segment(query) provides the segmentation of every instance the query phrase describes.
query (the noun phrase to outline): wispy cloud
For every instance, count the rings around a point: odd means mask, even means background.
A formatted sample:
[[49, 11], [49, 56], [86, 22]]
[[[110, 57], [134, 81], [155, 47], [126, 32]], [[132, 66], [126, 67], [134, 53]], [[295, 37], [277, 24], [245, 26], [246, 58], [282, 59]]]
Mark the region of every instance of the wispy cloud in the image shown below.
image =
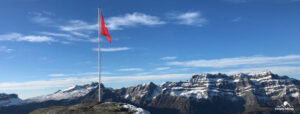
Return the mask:
[[49, 59], [48, 57], [42, 57], [39, 59], [45, 61]]
[[119, 71], [143, 71], [143, 69], [141, 68], [126, 68], [122, 69], [119, 69]]
[[[126, 47], [116, 47], [112, 48], [113, 47], [109, 48], [101, 48], [101, 52], [109, 52], [122, 51], [130, 50], [132, 48]], [[98, 48], [94, 48], [91, 50], [95, 51], [98, 51]]]
[[201, 27], [206, 24], [207, 24], [208, 20], [202, 16], [201, 12], [197, 11], [193, 12], [189, 12], [178, 14], [169, 14], [172, 16], [170, 17], [178, 21], [177, 23], [185, 25], [189, 25], [194, 26]]
[[[64, 78], [45, 80], [30, 81], [24, 82], [4, 82], [0, 83], [0, 86], [1, 90], [5, 91], [10, 90], [29, 90], [44, 89], [56, 87], [64, 87], [68, 86], [81, 84], [85, 84], [98, 81], [98, 77], [96, 76], [92, 76], [94, 77], [82, 78], [76, 77], [68, 78]], [[191, 74], [164, 74], [160, 75], [147, 75], [127, 76], [115, 76], [111, 77], [103, 76], [102, 78], [104, 83], [110, 83], [131, 82], [147, 81], [164, 80], [168, 80], [189, 78], [193, 75]], [[281, 75], [296, 75], [294, 74], [300, 75], [300, 67], [296, 66], [295, 67], [287, 66], [282, 66], [280, 67], [271, 67], [265, 68], [261, 67], [257, 68], [241, 69], [234, 69], [221, 72], [223, 73], [232, 74], [236, 74], [241, 72], [246, 73], [258, 73], [263, 71], [267, 69], [270, 70], [275, 73], [279, 73]], [[213, 72], [211, 73], [215, 73], [217, 72]]]
[[4, 34], [0, 35], [0, 41], [15, 41], [22, 42], [20, 41], [33, 42], [55, 42], [56, 40], [51, 37], [45, 36], [33, 35], [29, 35], [25, 36], [19, 33], [7, 33], [9, 34]]
[[290, 64], [299, 64], [300, 59], [300, 55], [287, 55], [289, 56], [270, 57], [263, 57], [265, 56], [259, 57], [245, 57], [229, 58], [217, 59], [207, 60], [201, 59], [203, 60], [199, 60], [181, 61], [177, 61], [169, 62], [166, 64], [172, 65], [190, 67], [210, 67], [215, 68], [234, 67], [244, 65], [252, 65], [267, 64], [271, 65]]
[[69, 23], [68, 24], [60, 26], [58, 26], [60, 30], [71, 33], [73, 35], [80, 37], [89, 37], [89, 33], [91, 33], [91, 31], [96, 31], [97, 29], [97, 24], [90, 24], [84, 21], [80, 20], [71, 20], [67, 22]]
[[274, 73], [282, 75], [286, 75], [293, 76], [300, 75], [300, 67], [298, 66], [274, 66], [272, 67], [261, 67], [247, 68], [231, 69], [219, 71], [214, 71], [211, 73], [217, 73], [219, 72], [229, 74], [248, 73], [260, 73], [264, 71], [268, 70]]
[[69, 34], [60, 33], [46, 32], [41, 32], [41, 34], [48, 35], [48, 36], [61, 37], [68, 37], [68, 38], [72, 36]]
[[29, 12], [29, 17], [31, 21], [42, 24], [49, 24], [55, 22], [50, 18], [49, 17], [49, 16], [53, 16], [56, 15], [52, 12], [47, 11], [44, 11], [40, 12]]
[[[58, 28], [57, 29], [61, 32], [39, 32], [43, 35], [51, 37], [63, 37], [67, 38], [68, 41], [81, 41], [96, 42], [96, 39], [90, 37], [94, 35], [97, 31], [98, 27], [98, 23], [96, 22], [87, 22], [83, 20], [78, 20], [80, 19], [65, 21], [65, 24], [59, 24], [50, 17], [55, 15], [54, 13], [45, 11], [41, 11], [43, 12], [30, 12], [30, 19], [35, 22], [44, 24], [53, 23], [54, 23], [53, 26]], [[144, 25], [145, 26], [152, 26], [159, 25], [167, 23], [159, 19], [159, 17], [146, 14], [137, 12], [133, 12], [135, 13], [129, 13], [119, 16], [115, 16], [106, 18], [106, 23], [109, 30], [120, 30], [129, 27]], [[69, 44], [69, 42], [67, 43], [63, 43], [67, 41], [63, 41], [62, 43], [65, 44]], [[109, 49], [107, 50], [110, 51], [114, 51], [115, 50]], [[120, 50], [129, 50], [124, 48]]]
[[97, 24], [90, 24], [84, 21], [80, 20], [73, 20], [65, 21], [65, 24], [57, 23], [54, 18], [51, 17], [55, 15], [53, 12], [45, 11], [41, 11], [43, 12], [30, 12], [29, 15], [31, 20], [37, 23], [42, 24], [47, 24], [51, 26], [51, 27], [55, 27], [61, 32], [48, 32], [50, 31], [45, 32], [41, 32], [39, 33], [46, 36], [57, 37], [62, 37], [66, 38], [67, 41], [61, 41], [62, 44], [68, 44], [72, 43], [70, 41], [87, 41], [87, 38], [89, 38], [91, 34], [95, 32], [97, 29]]
[[[93, 38], [89, 39], [89, 41], [94, 43], [98, 43], [99, 38]], [[97, 50], [98, 49], [94, 50], [97, 51]], [[101, 39], [100, 38], [100, 40], [101, 40]]]
[[237, 22], [242, 20], [242, 17], [240, 16], [235, 18], [231, 21], [233, 22]]
[[120, 16], [107, 18], [107, 27], [111, 30], [120, 30], [124, 28], [124, 27], [133, 26], [142, 25], [146, 25], [150, 26], [157, 25], [165, 24], [165, 22], [160, 20], [158, 17], [145, 14], [144, 13], [135, 12], [130, 14], [130, 13], [123, 15], [125, 16]]
[[38, 36], [30, 35], [28, 36], [24, 36], [18, 39], [18, 41], [22, 41], [35, 42], [51, 42], [55, 41], [52, 37], [44, 36]]
[[[68, 74], [60, 73], [50, 74], [47, 76], [54, 77], [71, 77], [72, 75], [72, 77], [76, 76], [80, 76], [84, 77], [89, 76], [97, 76], [98, 74], [98, 72], [86, 72], [84, 73], [74, 73]], [[108, 75], [112, 73], [109, 72], [101, 72], [102, 75]]]
[[238, 3], [236, 4], [241, 3], [256, 2], [271, 2], [269, 3], [274, 2], [288, 2], [286, 3], [293, 2], [299, 2], [300, 0], [221, 0], [224, 1], [232, 3]]
[[169, 67], [159, 67], [154, 69], [157, 71], [169, 70], [171, 68]]
[[[91, 83], [92, 82], [96, 82], [98, 81], [98, 77], [80, 78], [76, 78], [72, 77], [74, 78], [55, 79], [45, 80], [32, 81], [24, 82], [4, 82], [0, 83], [0, 87], [2, 91], [13, 90], [29, 90], [44, 89], [58, 87], [64, 87], [74, 85]], [[121, 76], [105, 77], [107, 76], [102, 77], [103, 82], [106, 83], [113, 83], [128, 82], [132, 82], [148, 80], [151, 81], [167, 79], [178, 79], [187, 78], [191, 77], [192, 74], [165, 74], [163, 75], [149, 75], [129, 76]]]
[[[63, 44], [68, 44], [72, 43], [69, 41], [85, 41], [86, 39], [87, 38], [82, 38], [84, 39], [76, 37], [71, 33], [62, 33], [48, 32], [39, 32], [42, 34], [48, 36], [55, 37], [56, 39], [59, 38], [64, 38], [64, 40], [60, 42]], [[85, 37], [87, 37], [86, 35]]]
[[80, 20], [70, 20], [68, 23], [70, 24], [65, 26], [60, 26], [60, 29], [64, 31], [71, 31], [86, 30], [97, 30], [97, 24], [88, 24], [87, 22]]
[[252, 0], [223, 0], [225, 1], [233, 3], [243, 3], [251, 1], [254, 1]]
[[[152, 26], [156, 25], [165, 24], [165, 22], [160, 20], [158, 17], [145, 14], [136, 12], [135, 12], [131, 14], [129, 13], [122, 16], [118, 16], [106, 18], [106, 23], [109, 30], [120, 30], [126, 27], [132, 26], [143, 25]], [[98, 28], [98, 23], [89, 23], [85, 21], [81, 20], [69, 20], [67, 24], [59, 26], [58, 27], [60, 30], [71, 33], [73, 35], [80, 37], [89, 37], [89, 34], [93, 32], [96, 32]]]
[[50, 74], [47, 76], [56, 77], [61, 77], [66, 75], [64, 74]]
[[161, 60], [174, 60], [178, 57], [174, 56], [169, 56], [165, 57], [162, 57]]
[[8, 48], [5, 46], [0, 46], [0, 52], [10, 53], [14, 50], [9, 48]]

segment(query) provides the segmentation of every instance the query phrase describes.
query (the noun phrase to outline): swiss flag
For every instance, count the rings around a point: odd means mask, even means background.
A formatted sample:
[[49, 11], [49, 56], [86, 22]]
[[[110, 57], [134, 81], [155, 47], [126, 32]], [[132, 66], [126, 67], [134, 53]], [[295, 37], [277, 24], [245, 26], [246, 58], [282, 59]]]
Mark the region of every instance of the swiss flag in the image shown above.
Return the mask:
[[105, 22], [101, 11], [101, 35], [106, 36], [109, 42], [111, 43], [111, 38], [108, 30], [105, 24]]

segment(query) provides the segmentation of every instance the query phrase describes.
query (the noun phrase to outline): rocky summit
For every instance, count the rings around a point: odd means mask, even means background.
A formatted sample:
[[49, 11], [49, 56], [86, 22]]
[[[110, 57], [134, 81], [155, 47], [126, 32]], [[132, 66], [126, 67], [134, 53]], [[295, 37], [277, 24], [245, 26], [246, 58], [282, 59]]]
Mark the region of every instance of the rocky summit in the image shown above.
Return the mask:
[[140, 108], [138, 108], [132, 105], [122, 103], [106, 102], [107, 103], [95, 104], [79, 104], [71, 106], [54, 106], [54, 107], [38, 109], [30, 113], [31, 114], [101, 114], [99, 113], [104, 114], [150, 114], [149, 112]]
[[[286, 76], [280, 76], [271, 72], [261, 72], [263, 73], [255, 74], [243, 73], [232, 75], [228, 75], [219, 73], [215, 74], [207, 74], [193, 75], [190, 80], [178, 82], [165, 82], [159, 85], [157, 85], [151, 82], [125, 88], [117, 89], [105, 88], [102, 84], [101, 88], [102, 92], [102, 101], [111, 102], [119, 102], [131, 104], [145, 109], [154, 114], [164, 114], [168, 113], [177, 114], [197, 114], [201, 113], [208, 114], [216, 114], [257, 113], [300, 113], [300, 96], [299, 98], [300, 81]], [[65, 90], [61, 90], [55, 93], [48, 95], [33, 98], [25, 100], [23, 104], [14, 106], [4, 107], [0, 107], [0, 113], [7, 112], [20, 114], [23, 112], [30, 112], [38, 108], [42, 108], [52, 106], [66, 106], [81, 103], [92, 103], [97, 101], [98, 93], [98, 84], [96, 83], [79, 86], [74, 86]], [[20, 109], [17, 111], [14, 109]]]

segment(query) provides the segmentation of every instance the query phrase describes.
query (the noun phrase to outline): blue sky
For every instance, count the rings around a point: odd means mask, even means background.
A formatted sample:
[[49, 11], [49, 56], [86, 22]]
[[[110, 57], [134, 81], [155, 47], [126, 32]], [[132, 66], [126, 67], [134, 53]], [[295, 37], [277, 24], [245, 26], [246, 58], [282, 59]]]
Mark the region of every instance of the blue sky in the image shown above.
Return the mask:
[[211, 73], [219, 72], [231, 74], [242, 72], [261, 72], [267, 69], [278, 74], [300, 79], [300, 37], [300, 1], [296, 0], [191, 0], [163, 0], [157, 1], [147, 0], [20, 0], [0, 0], [0, 7], [0, 92], [11, 93], [17, 93], [22, 98], [26, 98], [51, 93], [75, 84], [85, 84], [97, 80], [97, 8], [100, 4], [113, 42], [109, 44], [106, 38], [102, 37], [102, 59], [103, 81], [105, 86], [117, 88], [153, 81], [158, 84], [165, 81], [176, 81], [189, 79], [192, 74]]

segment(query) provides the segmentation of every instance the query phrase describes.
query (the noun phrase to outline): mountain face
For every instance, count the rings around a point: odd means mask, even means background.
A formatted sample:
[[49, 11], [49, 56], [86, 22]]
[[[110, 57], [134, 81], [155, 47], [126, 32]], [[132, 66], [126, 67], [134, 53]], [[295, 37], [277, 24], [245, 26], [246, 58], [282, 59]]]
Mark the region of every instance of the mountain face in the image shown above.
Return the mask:
[[20, 100], [16, 94], [8, 94], [0, 93], [0, 107], [8, 106], [15, 105], [19, 105], [23, 103], [23, 102], [21, 99]]
[[299, 80], [293, 79], [286, 76], [279, 76], [270, 72], [264, 72], [259, 74], [242, 74], [244, 73], [229, 76], [225, 74], [208, 74], [194, 75], [190, 80], [183, 82], [166, 82], [158, 86], [152, 83], [134, 86], [127, 88], [124, 90], [120, 89], [115, 91], [124, 91], [119, 95], [130, 102], [141, 106], [148, 107], [150, 111], [158, 113], [162, 112], [161, 109], [170, 109], [169, 111], [173, 113], [212, 113], [252, 113], [250, 112], [258, 113], [262, 112], [275, 113], [280, 112], [273, 109], [287, 101], [294, 107], [294, 110], [300, 112], [300, 101], [299, 92], [300, 84]]
[[56, 101], [67, 99], [70, 100], [76, 99], [86, 95], [87, 94], [93, 90], [97, 88], [98, 84], [99, 83], [90, 83], [92, 84], [82, 85], [75, 85], [68, 88], [64, 90], [60, 90], [52, 94], [30, 98], [24, 101], [27, 103], [41, 102], [53, 100]]
[[[300, 81], [286, 76], [279, 76], [270, 72], [265, 72], [258, 74], [244, 74], [242, 73], [234, 75], [218, 74], [207, 74], [195, 75], [189, 80], [181, 82], [167, 82], [157, 85], [151, 82], [146, 84], [142, 84], [126, 88], [116, 89], [111, 89], [105, 88], [102, 84], [101, 88], [102, 94], [102, 101], [109, 101], [129, 103], [145, 109], [154, 114], [163, 114], [167, 113], [178, 114], [192, 114], [205, 113], [214, 114], [253, 113], [300, 113], [300, 100], [299, 95]], [[78, 103], [87, 103], [96, 102], [98, 98], [98, 83], [93, 83], [87, 85], [77, 86], [48, 95], [26, 100], [27, 104], [16, 106], [12, 106], [4, 108], [0, 108], [0, 114], [1, 110], [10, 111], [10, 109], [28, 107], [32, 109], [50, 106], [63, 105], [70, 105]], [[287, 111], [283, 110], [275, 110], [276, 107], [287, 103], [294, 109]]]

